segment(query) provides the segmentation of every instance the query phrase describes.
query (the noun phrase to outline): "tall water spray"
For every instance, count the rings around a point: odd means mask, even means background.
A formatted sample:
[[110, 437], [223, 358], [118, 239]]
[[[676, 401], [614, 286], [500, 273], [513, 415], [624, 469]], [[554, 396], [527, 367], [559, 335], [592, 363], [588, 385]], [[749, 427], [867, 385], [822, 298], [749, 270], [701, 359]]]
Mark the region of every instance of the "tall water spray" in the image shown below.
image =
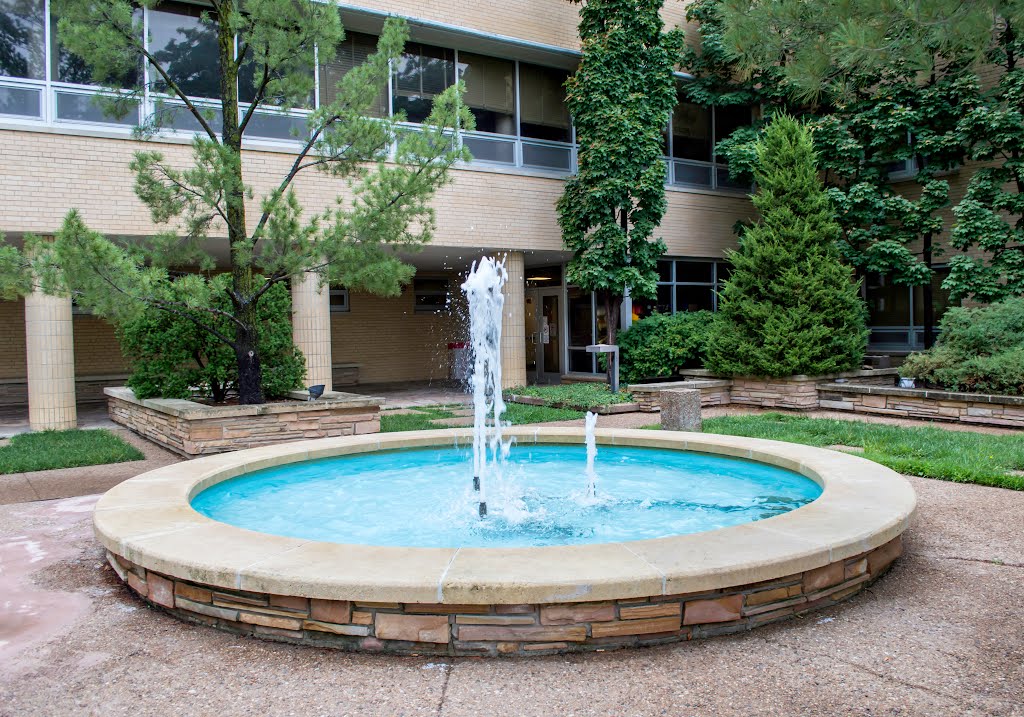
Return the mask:
[[485, 257], [474, 263], [467, 278], [461, 287], [467, 298], [469, 307], [471, 347], [473, 356], [473, 372], [471, 380], [474, 410], [473, 451], [473, 486], [479, 493], [479, 516], [484, 517], [487, 513], [487, 479], [500, 469], [500, 462], [509, 449], [502, 438], [502, 415], [505, 411], [505, 404], [502, 396], [500, 343], [504, 298], [501, 290], [508, 276], [503, 264], [490, 257]]
[[587, 479], [587, 485], [585, 498], [589, 500], [596, 500], [596, 487], [597, 477], [595, 469], [595, 460], [597, 453], [595, 433], [597, 418], [597, 414], [593, 412], [587, 412], [585, 419], [585, 437], [587, 461], [585, 474]]

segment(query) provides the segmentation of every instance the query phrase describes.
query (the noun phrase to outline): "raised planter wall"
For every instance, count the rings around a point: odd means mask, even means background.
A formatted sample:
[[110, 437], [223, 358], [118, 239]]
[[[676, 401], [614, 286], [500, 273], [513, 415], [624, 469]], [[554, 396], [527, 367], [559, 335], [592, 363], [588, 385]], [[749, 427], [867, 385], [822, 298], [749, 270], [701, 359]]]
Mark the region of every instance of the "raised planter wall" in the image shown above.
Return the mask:
[[105, 388], [110, 419], [177, 453], [188, 457], [212, 454], [298, 440], [380, 432], [379, 418], [381, 399], [344, 393], [329, 393], [315, 402], [296, 400], [275, 402], [253, 406], [208, 406], [191, 401], [174, 399], [138, 399], [128, 387]]
[[903, 418], [933, 420], [1024, 429], [1024, 397], [981, 394], [959, 393], [922, 389], [905, 389], [867, 385], [859, 383], [831, 383], [819, 385], [820, 407], [824, 409], [881, 415]]
[[692, 380], [674, 381], [645, 384], [632, 384], [627, 388], [633, 395], [641, 412], [659, 412], [661, 408], [661, 392], [665, 390], [678, 389], [695, 389], [701, 392], [701, 407], [730, 404], [731, 398], [730, 393], [732, 381], [724, 379], [712, 379], [710, 380]]

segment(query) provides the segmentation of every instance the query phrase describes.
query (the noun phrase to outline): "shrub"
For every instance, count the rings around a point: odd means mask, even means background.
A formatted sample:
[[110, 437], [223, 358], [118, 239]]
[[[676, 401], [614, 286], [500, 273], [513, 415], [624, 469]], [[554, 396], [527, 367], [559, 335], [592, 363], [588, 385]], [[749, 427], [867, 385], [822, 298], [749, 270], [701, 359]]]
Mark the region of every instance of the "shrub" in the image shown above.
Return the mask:
[[729, 253], [734, 268], [722, 290], [707, 353], [706, 366], [717, 374], [779, 377], [796, 374], [823, 375], [859, 368], [867, 343], [866, 310], [849, 268], [841, 263], [836, 244], [840, 232], [830, 200], [822, 186], [809, 130], [791, 117], [778, 116], [765, 132], [757, 148], [759, 161], [756, 176], [758, 191], [753, 200], [761, 216], [759, 223], [744, 232], [737, 251]]
[[936, 345], [930, 350], [910, 355], [901, 368], [901, 374], [955, 391], [1024, 395], [1024, 298], [1011, 298], [983, 308], [953, 308], [947, 312], [940, 323], [940, 334]]
[[[195, 389], [217, 402], [225, 400], [228, 392], [237, 389], [237, 363], [234, 350], [211, 332], [197, 327], [197, 321], [226, 336], [234, 336], [234, 326], [229, 316], [215, 316], [200, 309], [172, 313], [153, 308], [147, 310], [137, 318], [118, 327], [118, 336], [122, 350], [131, 363], [131, 375], [127, 383], [139, 398], [191, 398]], [[286, 284], [278, 283], [265, 294], [257, 308], [258, 342], [262, 364], [262, 386], [266, 397], [279, 396], [301, 386], [305, 371], [304, 358], [292, 341], [290, 293]], [[226, 274], [213, 278], [214, 297], [212, 308], [228, 311], [230, 300], [227, 292], [230, 276]]]
[[624, 382], [631, 383], [649, 378], [668, 377], [678, 374], [682, 369], [702, 367], [714, 315], [710, 311], [679, 312], [673, 315], [655, 314], [636, 321], [629, 329], [619, 335], [618, 342], [620, 349], [621, 377]]

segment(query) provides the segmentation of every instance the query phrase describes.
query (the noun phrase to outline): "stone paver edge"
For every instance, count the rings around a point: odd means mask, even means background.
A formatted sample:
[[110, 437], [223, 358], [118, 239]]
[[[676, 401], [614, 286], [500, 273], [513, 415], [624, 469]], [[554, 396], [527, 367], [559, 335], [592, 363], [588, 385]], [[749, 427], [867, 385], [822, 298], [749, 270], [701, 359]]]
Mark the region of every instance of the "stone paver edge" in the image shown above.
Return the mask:
[[[150, 471], [112, 488], [98, 502], [94, 519], [95, 534], [108, 550], [146, 568], [175, 577], [221, 587], [329, 599], [478, 604], [552, 603], [666, 595], [752, 583], [821, 567], [885, 544], [907, 529], [917, 500], [908, 482], [891, 470], [862, 458], [808, 446], [740, 437], [631, 429], [597, 429], [598, 445], [670, 448], [745, 458], [794, 470], [820, 483], [825, 490], [815, 502], [794, 511], [758, 522], [708, 532], [626, 543], [506, 549], [403, 548], [322, 543], [253, 532], [211, 520], [191, 509], [190, 499], [206, 487], [250, 471], [309, 459], [386, 449], [467, 444], [472, 435], [468, 429], [442, 430], [318, 439], [211, 456]], [[584, 430], [574, 427], [510, 428], [518, 442], [582, 443]]]

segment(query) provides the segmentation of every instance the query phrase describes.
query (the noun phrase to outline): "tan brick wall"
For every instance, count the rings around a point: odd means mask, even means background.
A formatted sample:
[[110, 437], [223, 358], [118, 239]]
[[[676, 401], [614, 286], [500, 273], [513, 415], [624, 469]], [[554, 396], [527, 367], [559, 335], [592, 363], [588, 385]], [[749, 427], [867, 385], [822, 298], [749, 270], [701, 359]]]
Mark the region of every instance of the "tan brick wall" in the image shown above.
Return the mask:
[[[333, 363], [359, 363], [359, 384], [448, 378], [448, 356], [447, 343], [465, 338], [460, 315], [415, 313], [413, 288], [409, 285], [399, 297], [386, 298], [354, 292], [350, 296], [351, 311], [331, 314], [331, 323]], [[457, 281], [453, 278], [453, 286], [457, 288]]]
[[[91, 228], [113, 235], [150, 235], [158, 229], [132, 191], [133, 179], [127, 165], [133, 152], [143, 148], [161, 150], [173, 164], [187, 166], [190, 148], [181, 144], [141, 143], [128, 140], [69, 136], [17, 131], [0, 131], [0, 166], [4, 167], [5, 180], [0, 188], [0, 232], [54, 232], [69, 209], [78, 208]], [[463, 169], [453, 171], [453, 182], [439, 192], [435, 202], [438, 227], [433, 243], [440, 246], [530, 250], [561, 250], [561, 239], [554, 206], [562, 190], [563, 180]], [[746, 198], [689, 192], [668, 191], [668, 211], [660, 229], [671, 255], [716, 256], [734, 243], [732, 224], [753, 214], [752, 206]], [[290, 154], [248, 150], [245, 156], [245, 172], [258, 197], [268, 192], [286, 170]], [[335, 197], [345, 192], [344, 183], [312, 171], [297, 179], [296, 187], [308, 215], [333, 205]], [[249, 201], [249, 221], [255, 221], [259, 202]]]

